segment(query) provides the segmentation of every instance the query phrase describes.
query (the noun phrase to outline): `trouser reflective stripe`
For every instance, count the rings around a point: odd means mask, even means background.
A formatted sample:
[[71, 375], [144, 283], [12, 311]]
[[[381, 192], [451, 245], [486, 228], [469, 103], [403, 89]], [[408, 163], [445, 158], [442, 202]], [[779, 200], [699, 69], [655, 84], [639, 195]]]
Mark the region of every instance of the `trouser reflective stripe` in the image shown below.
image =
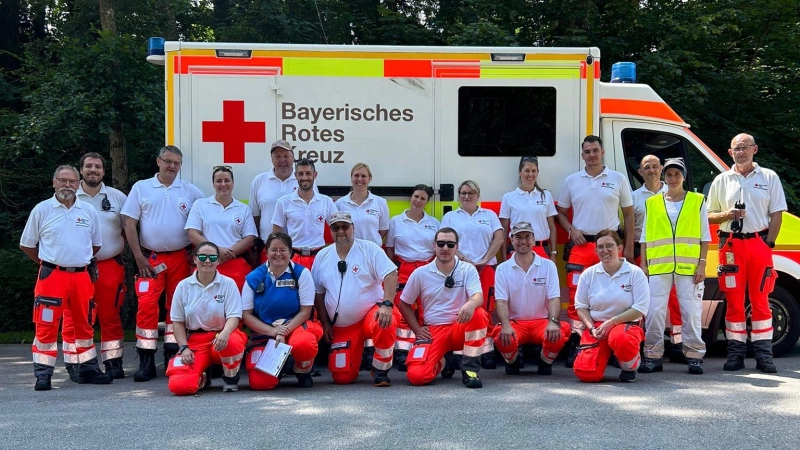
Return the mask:
[[755, 341], [760, 340], [771, 340], [773, 336], [772, 318], [768, 320], [755, 320], [751, 322], [751, 340]]
[[629, 370], [627, 371], [635, 370], [639, 367], [640, 361], [640, 357], [638, 353], [633, 359], [626, 361], [619, 360], [620, 366], [622, 370]]
[[88, 362], [91, 360], [96, 360], [97, 355], [95, 347], [92, 346], [91, 348], [85, 351], [78, 353], [77, 357], [78, 359], [78, 363], [81, 364]]
[[165, 345], [167, 343], [177, 343], [177, 342], [174, 336], [174, 325], [171, 323], [167, 323], [165, 326], [164, 341]]
[[746, 322], [730, 322], [726, 320], [726, 338], [732, 340], [742, 342], [746, 342], [747, 340]]
[[646, 316], [646, 336], [644, 350], [645, 357], [651, 359], [661, 359], [664, 352], [664, 335], [670, 292], [674, 285], [678, 296], [682, 323], [681, 334], [684, 354], [692, 353], [695, 359], [702, 358], [706, 351], [706, 347], [702, 337], [701, 319], [703, 306], [702, 301], [704, 287], [702, 283], [695, 286], [692, 276], [685, 276], [673, 274], [662, 274], [649, 276], [649, 284], [651, 299], [648, 312]]
[[670, 339], [671, 343], [676, 345], [681, 344], [682, 344], [682, 326], [680, 325], [672, 325], [670, 333]]
[[101, 361], [104, 361], [112, 359], [122, 358], [123, 356], [124, 343], [122, 339], [118, 340], [110, 341], [100, 343], [101, 357]]
[[45, 352], [47, 351], [52, 352], [57, 352], [57, 343], [55, 342], [49, 343], [45, 343], [41, 342], [36, 338], [34, 338], [33, 345], [35, 347], [40, 351]]
[[62, 351], [65, 364], [78, 364], [77, 349], [75, 342], [69, 343], [71, 342], [62, 341]]
[[[328, 359], [328, 366], [335, 384], [348, 384], [353, 382], [358, 376], [365, 341], [369, 339], [374, 340], [374, 346], [379, 349], [390, 349], [394, 347], [396, 336], [396, 329], [400, 314], [395, 307], [393, 311], [391, 324], [385, 328], [381, 328], [375, 318], [379, 306], [375, 305], [369, 310], [362, 321], [345, 327], [333, 326], [333, 344]], [[384, 357], [377, 350], [373, 356], [372, 365], [379, 370], [388, 370], [391, 366], [392, 356]]]
[[54, 367], [56, 363], [56, 356], [52, 356], [42, 353], [33, 353], [33, 362], [36, 363], [52, 367]]
[[167, 372], [169, 390], [177, 395], [189, 395], [197, 392], [202, 373], [213, 363], [222, 364], [224, 377], [234, 378], [238, 373], [247, 338], [243, 332], [237, 329], [232, 332], [225, 348], [219, 351], [215, 350], [212, 343], [215, 337], [215, 333], [195, 333], [189, 336], [187, 343], [194, 353], [194, 362], [190, 364], [182, 364], [179, 357], [173, 358], [169, 361]]
[[409, 350], [412, 348], [413, 344], [412, 342], [401, 340], [397, 340], [395, 343], [395, 349], [400, 350]]
[[374, 347], [374, 344], [373, 339], [366, 339], [364, 342], [364, 346], [367, 347]]

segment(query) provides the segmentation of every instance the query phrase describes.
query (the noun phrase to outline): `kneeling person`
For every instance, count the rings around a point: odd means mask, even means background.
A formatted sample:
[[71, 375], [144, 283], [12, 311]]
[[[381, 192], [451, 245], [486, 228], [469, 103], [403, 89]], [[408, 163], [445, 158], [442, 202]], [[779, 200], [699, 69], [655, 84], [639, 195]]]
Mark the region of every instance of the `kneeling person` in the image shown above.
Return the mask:
[[566, 343], [570, 334], [570, 324], [558, 320], [561, 311], [560, 288], [556, 265], [550, 260], [537, 255], [532, 249], [535, 239], [530, 222], [519, 222], [511, 228], [512, 241], [515, 251], [513, 257], [499, 265], [496, 272], [495, 287], [496, 310], [500, 321], [493, 334], [495, 345], [506, 361], [506, 373], [510, 375], [519, 374], [521, 358], [517, 347], [522, 344], [542, 344], [541, 359], [537, 372], [542, 375], [550, 375], [552, 371], [552, 363]]
[[[469, 388], [482, 388], [482, 382], [478, 376], [482, 347], [485, 343], [489, 318], [483, 307], [483, 295], [479, 276], [475, 266], [459, 261], [456, 255], [458, 251], [458, 233], [451, 228], [445, 227], [438, 230], [435, 237], [435, 258], [433, 262], [419, 268], [411, 274], [401, 296], [400, 311], [417, 338], [407, 357], [407, 377], [413, 385], [429, 384], [444, 367], [446, 353], [453, 351], [463, 351], [461, 366], [462, 370], [462, 382]], [[422, 304], [424, 325], [419, 323], [411, 306], [419, 298]]]

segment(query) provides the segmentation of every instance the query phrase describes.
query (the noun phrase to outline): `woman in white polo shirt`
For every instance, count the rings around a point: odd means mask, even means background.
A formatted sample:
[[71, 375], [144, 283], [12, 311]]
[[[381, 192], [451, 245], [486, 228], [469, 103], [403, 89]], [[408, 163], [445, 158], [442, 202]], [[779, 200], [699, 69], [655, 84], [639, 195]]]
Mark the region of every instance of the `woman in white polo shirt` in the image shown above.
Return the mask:
[[[439, 227], [439, 221], [425, 212], [425, 208], [430, 198], [433, 194], [433, 189], [421, 183], [413, 188], [410, 200], [410, 208], [390, 220], [385, 248], [387, 254], [391, 260], [398, 264], [398, 286], [395, 304], [399, 301], [404, 286], [412, 272], [417, 268], [430, 262], [434, 256], [434, 249], [433, 244], [435, 235]], [[400, 372], [406, 372], [405, 362], [407, 355], [415, 340], [415, 334], [402, 316], [397, 326], [397, 338], [395, 342], [395, 350], [394, 363]], [[416, 309], [418, 317], [422, 317], [418, 302], [411, 307]]]
[[573, 369], [577, 377], [584, 382], [597, 382], [603, 379], [605, 368], [612, 353], [617, 357], [622, 371], [619, 377], [620, 381], [627, 382], [635, 381], [636, 370], [640, 363], [639, 348], [644, 339], [644, 331], [641, 326], [641, 318], [647, 313], [650, 301], [650, 295], [647, 277], [640, 268], [621, 257], [624, 243], [615, 231], [603, 230], [596, 234], [596, 252], [601, 262], [588, 268], [581, 273], [576, 291], [575, 306], [579, 318], [585, 327], [581, 339]]
[[338, 210], [350, 213], [353, 221], [355, 238], [371, 241], [381, 246], [389, 228], [389, 211], [387, 201], [383, 198], [372, 194], [369, 190], [369, 185], [372, 180], [372, 174], [368, 165], [363, 163], [356, 163], [351, 170], [351, 180], [352, 188], [351, 192], [337, 200], [335, 204]]
[[[465, 180], [458, 188], [460, 207], [444, 215], [440, 227], [449, 227], [455, 229], [459, 235], [459, 260], [474, 265], [479, 273], [483, 292], [485, 308], [489, 311], [494, 311], [494, 301], [493, 297], [496, 256], [504, 242], [503, 228], [495, 212], [478, 206], [480, 198], [480, 187], [474, 180]], [[496, 368], [493, 351], [484, 354], [481, 359], [482, 368], [491, 369]], [[487, 338], [487, 347], [493, 348], [493, 342], [491, 338]]]
[[218, 269], [220, 273], [233, 279], [241, 292], [245, 278], [252, 269], [243, 256], [249, 250], [258, 234], [250, 208], [242, 202], [232, 197], [234, 186], [234, 175], [230, 166], [217, 166], [213, 168], [212, 177], [215, 195], [199, 199], [194, 202], [185, 226], [192, 244], [197, 245], [205, 241], [212, 241], [220, 248]]
[[[533, 228], [535, 241], [533, 250], [541, 257], [550, 259], [555, 262], [557, 256], [555, 218], [558, 214], [551, 193], [538, 185], [538, 177], [539, 171], [538, 158], [534, 156], [524, 156], [520, 159], [519, 168], [519, 187], [503, 196], [500, 209], [499, 218], [504, 230], [504, 239], [509, 235], [511, 223], [527, 222], [531, 224]], [[511, 246], [507, 253], [511, 253]]]
[[166, 374], [169, 378], [168, 389], [176, 395], [192, 395], [207, 385], [206, 369], [213, 364], [221, 364], [223, 368], [224, 393], [238, 390], [239, 369], [247, 338], [238, 328], [242, 313], [242, 304], [240, 294], [233, 280], [217, 272], [220, 256], [219, 247], [211, 242], [201, 242], [196, 248], [193, 260], [198, 270], [177, 285], [170, 311], [170, 316], [174, 325], [174, 334], [180, 350], [169, 362]]

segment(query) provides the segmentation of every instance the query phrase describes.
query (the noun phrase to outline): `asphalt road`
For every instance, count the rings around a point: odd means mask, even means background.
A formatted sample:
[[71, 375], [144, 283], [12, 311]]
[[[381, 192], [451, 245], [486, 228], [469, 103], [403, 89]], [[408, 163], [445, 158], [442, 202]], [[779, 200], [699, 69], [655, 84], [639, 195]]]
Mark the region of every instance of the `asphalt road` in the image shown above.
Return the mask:
[[69, 381], [63, 368], [56, 369], [52, 392], [34, 392], [29, 345], [0, 345], [0, 448], [148, 448], [233, 449], [316, 448], [320, 449], [557, 448], [654, 448], [797, 449], [800, 445], [800, 346], [776, 361], [780, 373], [771, 376], [754, 371], [755, 361], [747, 359], [747, 369], [733, 373], [722, 371], [722, 356], [707, 357], [704, 376], [689, 376], [684, 365], [665, 363], [665, 372], [638, 376], [636, 383], [626, 384], [617, 381], [618, 369], [608, 368], [605, 382], [590, 385], [579, 383], [571, 371], [557, 361], [552, 377], [536, 376], [535, 367], [527, 366], [519, 377], [506, 376], [503, 369], [481, 371], [484, 389], [470, 390], [463, 387], [458, 374], [451, 380], [437, 379], [431, 387], [411, 387], [403, 375], [392, 370], [392, 388], [374, 388], [367, 372], [362, 372], [356, 385], [334, 386], [326, 370], [311, 389], [295, 389], [293, 376], [271, 392], [250, 391], [244, 376], [238, 393], [221, 393], [221, 379], [197, 396], [179, 398], [169, 394], [161, 365], [158, 378], [146, 383], [135, 383], [131, 376], [138, 362], [131, 344], [126, 344], [125, 367], [129, 377], [107, 386], [78, 385]]

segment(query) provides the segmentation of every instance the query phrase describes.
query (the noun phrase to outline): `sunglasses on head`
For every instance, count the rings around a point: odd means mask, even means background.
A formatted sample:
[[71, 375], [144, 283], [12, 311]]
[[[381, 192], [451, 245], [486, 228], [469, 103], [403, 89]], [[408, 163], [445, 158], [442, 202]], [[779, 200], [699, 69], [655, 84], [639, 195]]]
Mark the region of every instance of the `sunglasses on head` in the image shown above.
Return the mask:
[[344, 224], [342, 225], [334, 225], [330, 227], [330, 228], [332, 232], [345, 231], [349, 230], [351, 226], [350, 224]]
[[216, 172], [216, 171], [220, 170], [231, 171], [232, 169], [232, 167], [228, 165], [217, 165], [212, 168], [212, 171]]
[[218, 255], [217, 255], [198, 254], [197, 257], [200, 262], [206, 262], [206, 260], [210, 261], [211, 262], [216, 262], [218, 259]]
[[451, 249], [454, 248], [457, 244], [457, 242], [451, 241], [436, 241], [435, 243], [437, 247], [442, 248], [446, 246]]

